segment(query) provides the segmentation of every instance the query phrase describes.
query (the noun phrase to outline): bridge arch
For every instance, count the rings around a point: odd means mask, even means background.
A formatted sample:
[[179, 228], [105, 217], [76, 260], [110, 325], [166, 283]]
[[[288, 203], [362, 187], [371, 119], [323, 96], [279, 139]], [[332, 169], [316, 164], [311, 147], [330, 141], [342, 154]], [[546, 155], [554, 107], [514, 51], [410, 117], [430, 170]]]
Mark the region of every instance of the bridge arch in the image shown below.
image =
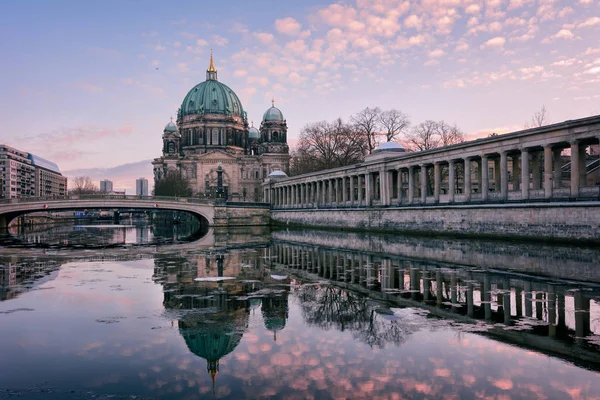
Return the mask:
[[173, 211], [188, 212], [200, 220], [205, 219], [209, 225], [214, 225], [214, 205], [210, 202], [199, 199], [175, 198], [141, 198], [137, 196], [100, 196], [80, 197], [76, 196], [48, 199], [26, 198], [5, 200], [0, 205], [0, 230], [7, 228], [9, 223], [18, 216], [41, 211], [59, 211], [93, 209], [133, 209], [159, 211]]

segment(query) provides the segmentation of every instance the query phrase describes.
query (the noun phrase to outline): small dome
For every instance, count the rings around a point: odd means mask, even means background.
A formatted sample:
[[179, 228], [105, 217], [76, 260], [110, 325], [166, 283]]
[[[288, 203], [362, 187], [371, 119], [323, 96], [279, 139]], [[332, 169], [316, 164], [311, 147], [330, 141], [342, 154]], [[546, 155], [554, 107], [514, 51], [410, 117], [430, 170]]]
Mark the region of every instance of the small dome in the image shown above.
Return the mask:
[[272, 106], [264, 113], [263, 117], [263, 121], [283, 121], [284, 119], [282, 112], [277, 108], [273, 106]]
[[165, 126], [164, 131], [165, 132], [177, 132], [178, 130], [178, 129], [175, 123], [172, 120]]
[[385, 142], [380, 145], [373, 150], [373, 153], [388, 152], [405, 152], [405, 148], [400, 144], [395, 142]]
[[259, 139], [260, 137], [260, 133], [258, 129], [253, 126], [251, 127], [250, 127], [248, 135], [249, 139]]
[[270, 173], [268, 177], [271, 178], [284, 178], [288, 177], [286, 173], [280, 170], [275, 170]]

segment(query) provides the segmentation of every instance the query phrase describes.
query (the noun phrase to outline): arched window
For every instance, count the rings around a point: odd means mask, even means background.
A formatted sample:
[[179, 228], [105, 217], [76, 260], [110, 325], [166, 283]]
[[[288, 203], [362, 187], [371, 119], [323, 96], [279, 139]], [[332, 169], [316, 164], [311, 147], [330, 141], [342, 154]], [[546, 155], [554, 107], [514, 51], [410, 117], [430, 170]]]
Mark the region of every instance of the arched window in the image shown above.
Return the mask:
[[278, 138], [279, 136], [277, 131], [276, 131], [272, 133], [272, 140], [274, 141], [278, 141]]

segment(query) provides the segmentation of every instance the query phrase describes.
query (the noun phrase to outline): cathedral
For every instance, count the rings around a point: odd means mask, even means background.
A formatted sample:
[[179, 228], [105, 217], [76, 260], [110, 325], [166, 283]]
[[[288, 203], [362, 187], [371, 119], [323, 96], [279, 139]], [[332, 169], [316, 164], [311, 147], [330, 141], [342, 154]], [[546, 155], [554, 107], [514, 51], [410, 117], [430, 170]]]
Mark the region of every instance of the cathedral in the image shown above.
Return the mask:
[[261, 181], [274, 171], [288, 172], [290, 156], [287, 141], [287, 125], [282, 113], [274, 104], [265, 112], [258, 129], [248, 122], [248, 117], [236, 93], [226, 85], [218, 81], [211, 52], [209, 67], [206, 72], [206, 80], [193, 87], [186, 95], [177, 114], [176, 124], [172, 120], [164, 127], [162, 156], [152, 161], [155, 182], [174, 172], [187, 179], [196, 197], [215, 197], [217, 185], [217, 168], [221, 165], [225, 197], [231, 201], [262, 201], [262, 193], [260, 187]]

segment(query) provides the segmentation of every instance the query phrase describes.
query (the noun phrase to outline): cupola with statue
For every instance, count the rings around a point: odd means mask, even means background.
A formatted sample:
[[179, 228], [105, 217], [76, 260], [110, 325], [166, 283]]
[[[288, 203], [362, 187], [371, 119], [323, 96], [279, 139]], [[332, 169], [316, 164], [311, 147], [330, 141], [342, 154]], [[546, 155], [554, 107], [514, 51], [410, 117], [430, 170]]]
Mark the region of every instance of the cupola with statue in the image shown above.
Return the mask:
[[282, 112], [279, 108], [275, 107], [275, 100], [272, 98], [272, 106], [263, 114], [263, 118], [260, 129], [261, 139], [261, 153], [289, 153], [289, 148], [287, 144], [287, 124]]
[[176, 157], [179, 155], [180, 147], [180, 141], [181, 137], [178, 130], [177, 125], [173, 122], [173, 118], [171, 116], [171, 121], [166, 125], [163, 131], [163, 156], [168, 157]]

